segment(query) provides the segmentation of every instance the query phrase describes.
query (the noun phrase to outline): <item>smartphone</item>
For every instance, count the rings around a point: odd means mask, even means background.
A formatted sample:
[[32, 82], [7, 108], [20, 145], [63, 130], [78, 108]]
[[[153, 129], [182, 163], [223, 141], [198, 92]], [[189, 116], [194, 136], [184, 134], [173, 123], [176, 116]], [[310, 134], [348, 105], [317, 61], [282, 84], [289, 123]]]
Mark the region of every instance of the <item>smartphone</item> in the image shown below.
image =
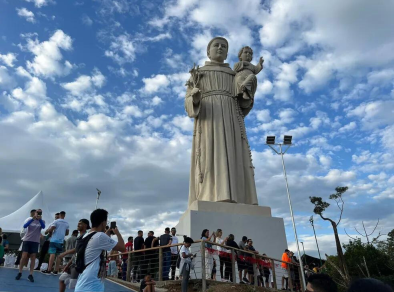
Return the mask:
[[110, 229], [115, 229], [116, 227], [116, 222], [114, 221], [110, 223]]
[[42, 215], [42, 211], [40, 211], [36, 213], [38, 214], [36, 215], [40, 215], [41, 216]]

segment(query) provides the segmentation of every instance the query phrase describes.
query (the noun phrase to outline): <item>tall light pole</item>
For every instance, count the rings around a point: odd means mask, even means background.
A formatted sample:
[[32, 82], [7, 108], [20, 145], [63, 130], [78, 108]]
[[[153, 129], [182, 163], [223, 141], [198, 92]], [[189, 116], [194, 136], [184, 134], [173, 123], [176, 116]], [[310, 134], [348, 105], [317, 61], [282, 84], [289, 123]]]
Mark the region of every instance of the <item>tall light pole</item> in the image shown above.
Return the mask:
[[315, 230], [314, 225], [313, 214], [310, 218], [310, 220], [309, 220], [313, 228], [315, 238], [318, 251], [320, 262], [320, 267], [322, 267], [322, 264], [320, 252], [317, 239]]
[[99, 197], [100, 199], [101, 191], [97, 188], [96, 187], [97, 192], [97, 196], [95, 209], [97, 209], [98, 205]]
[[[296, 228], [293, 212], [292, 206], [287, 177], [285, 165], [284, 160], [284, 155], [287, 151], [292, 145], [292, 136], [285, 135], [284, 138], [283, 143], [281, 143], [275, 144], [275, 136], [267, 136], [266, 141], [266, 145], [268, 145], [273, 151], [279, 155], [281, 155], [282, 161], [283, 170], [285, 181], [287, 193], [289, 204], [290, 211], [293, 227], [297, 248], [298, 257], [300, 262], [301, 273], [301, 277], [303, 282], [304, 287], [306, 287], [306, 284], [303, 264], [300, 251], [298, 238]], [[271, 145], [275, 145], [279, 146], [279, 152]], [[288, 147], [286, 148], [284, 152], [282, 147], [284, 145]]]

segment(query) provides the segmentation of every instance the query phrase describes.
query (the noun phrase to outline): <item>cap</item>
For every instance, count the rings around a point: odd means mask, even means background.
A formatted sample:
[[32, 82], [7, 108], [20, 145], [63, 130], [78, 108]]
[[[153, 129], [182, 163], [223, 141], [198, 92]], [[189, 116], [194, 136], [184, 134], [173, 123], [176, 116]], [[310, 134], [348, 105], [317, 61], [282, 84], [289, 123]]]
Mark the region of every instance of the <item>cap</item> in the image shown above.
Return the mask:
[[91, 229], [90, 225], [89, 224], [89, 220], [85, 219], [80, 219], [79, 222], [81, 222], [87, 225], [87, 229]]

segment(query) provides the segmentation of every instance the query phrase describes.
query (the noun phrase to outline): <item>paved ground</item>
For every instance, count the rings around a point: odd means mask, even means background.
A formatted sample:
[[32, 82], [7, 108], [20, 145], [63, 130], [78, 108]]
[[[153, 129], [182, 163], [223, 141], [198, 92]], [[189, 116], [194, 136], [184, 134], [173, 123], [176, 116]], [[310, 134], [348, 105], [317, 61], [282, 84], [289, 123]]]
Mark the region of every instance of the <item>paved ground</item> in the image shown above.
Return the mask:
[[[58, 276], [44, 275], [39, 272], [34, 272], [34, 276], [35, 282], [31, 283], [27, 278], [29, 272], [25, 270], [23, 272], [22, 278], [18, 281], [14, 279], [18, 272], [16, 269], [0, 267], [0, 292], [58, 292]], [[105, 292], [130, 292], [131, 290], [109, 281], [105, 281]], [[75, 291], [67, 289], [66, 291]]]

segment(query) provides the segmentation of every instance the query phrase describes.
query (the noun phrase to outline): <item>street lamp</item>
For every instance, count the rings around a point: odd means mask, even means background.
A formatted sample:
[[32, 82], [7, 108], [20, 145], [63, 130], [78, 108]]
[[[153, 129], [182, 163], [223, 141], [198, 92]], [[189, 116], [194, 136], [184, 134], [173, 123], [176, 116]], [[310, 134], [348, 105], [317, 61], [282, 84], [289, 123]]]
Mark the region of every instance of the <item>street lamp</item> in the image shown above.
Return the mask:
[[[296, 242], [297, 248], [298, 257], [300, 261], [301, 275], [302, 280], [305, 288], [306, 284], [303, 264], [299, 247], [299, 243], [296, 228], [293, 212], [290, 194], [289, 190], [287, 177], [284, 160], [284, 155], [287, 151], [292, 145], [292, 136], [286, 135], [284, 137], [283, 143], [275, 143], [275, 136], [267, 136], [266, 141], [266, 145], [268, 145], [273, 151], [279, 155], [281, 155], [282, 161], [283, 170], [285, 181], [287, 193], [289, 204], [290, 211], [293, 227]], [[279, 152], [272, 146], [275, 145], [279, 146]], [[284, 145], [288, 147], [286, 148], [284, 152], [282, 147]]]
[[315, 238], [318, 251], [320, 262], [320, 267], [322, 267], [322, 264], [320, 252], [317, 239], [315, 230], [314, 225], [314, 223], [313, 216], [311, 216], [309, 221], [310, 221], [311, 224], [313, 228]]
[[97, 188], [96, 187], [97, 193], [96, 205], [95, 209], [97, 209], [98, 205], [99, 198], [101, 194], [101, 191]]

